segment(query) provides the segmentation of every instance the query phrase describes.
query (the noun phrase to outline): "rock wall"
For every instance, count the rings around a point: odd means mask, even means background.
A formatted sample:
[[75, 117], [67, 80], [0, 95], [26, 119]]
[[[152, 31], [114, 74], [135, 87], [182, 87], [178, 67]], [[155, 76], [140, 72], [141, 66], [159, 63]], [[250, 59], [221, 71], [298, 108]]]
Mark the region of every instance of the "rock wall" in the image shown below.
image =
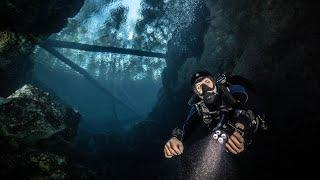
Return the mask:
[[[319, 67], [317, 60], [320, 55], [317, 49], [319, 27], [316, 18], [318, 13], [311, 3], [300, 1], [274, 1], [270, 0], [265, 2], [243, 1], [238, 1], [233, 5], [228, 3], [233, 1], [207, 1], [215, 18], [212, 22], [205, 39], [206, 46], [201, 61], [202, 67], [209, 64], [209, 70], [216, 74], [223, 71], [241, 75], [249, 79], [255, 85], [256, 91], [262, 98], [271, 129], [262, 139], [257, 139], [251, 157], [256, 155], [259, 159], [252, 158], [251, 171], [262, 173], [267, 177], [277, 174], [286, 174], [297, 168], [292, 166], [295, 162], [310, 158], [303, 155], [307, 150], [300, 143], [309, 143], [317, 131], [307, 128], [316, 124], [315, 119], [318, 105], [319, 91], [318, 71]], [[285, 167], [279, 171], [278, 167]]]
[[82, 6], [84, 1], [82, 0], [23, 0], [13, 0], [9, 1], [2, 1], [0, 4], [0, 16], [2, 19], [0, 25], [0, 32], [5, 30], [20, 33], [45, 34], [58, 33], [67, 23], [67, 18], [75, 15]]
[[0, 173], [1, 177], [13, 179], [69, 179], [73, 177], [89, 178], [90, 174], [87, 169], [73, 163], [75, 153], [73, 146], [70, 142], [77, 133], [78, 125], [80, 118], [80, 114], [72, 109], [60, 103], [49, 94], [29, 85], [22, 86], [29, 80], [32, 73], [33, 65], [29, 57], [37, 43], [45, 39], [52, 33], [58, 32], [67, 24], [67, 18], [74, 16], [80, 9], [84, 1], [82, 0], [13, 0], [13, 1], [0, 1], [0, 116]]
[[69, 150], [71, 145], [69, 143], [77, 133], [78, 126], [80, 119], [80, 114], [71, 108], [61, 104], [57, 101], [49, 94], [29, 85], [25, 85], [7, 98], [0, 98], [0, 143], [1, 147], [0, 152], [0, 176], [13, 179], [19, 178], [28, 179], [36, 178], [37, 179], [62, 179], [69, 178], [73, 175], [70, 154]]
[[33, 50], [35, 46], [38, 42], [47, 38], [52, 33], [58, 32], [67, 24], [67, 18], [75, 15], [79, 10], [83, 4], [84, 0], [58, 0], [54, 1], [44, 0], [15, 0], [11, 1], [1, 1], [0, 4], [0, 67], [0, 96], [7, 96], [23, 85], [28, 79], [31, 73], [32, 63], [28, 56]]

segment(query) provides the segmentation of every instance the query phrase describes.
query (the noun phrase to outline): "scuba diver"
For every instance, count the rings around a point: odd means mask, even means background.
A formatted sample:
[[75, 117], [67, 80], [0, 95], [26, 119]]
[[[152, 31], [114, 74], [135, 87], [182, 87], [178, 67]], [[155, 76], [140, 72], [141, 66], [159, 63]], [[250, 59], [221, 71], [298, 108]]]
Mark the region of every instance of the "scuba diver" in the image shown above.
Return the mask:
[[264, 119], [259, 116], [255, 116], [252, 110], [248, 109], [246, 106], [248, 99], [248, 94], [245, 87], [247, 80], [239, 76], [231, 76], [223, 74], [216, 79], [207, 71], [199, 71], [192, 75], [191, 82], [193, 93], [193, 95], [188, 103], [191, 107], [190, 111], [186, 120], [183, 124], [182, 128], [175, 128], [172, 132], [172, 137], [167, 142], [164, 147], [164, 154], [166, 158], [170, 158], [174, 156], [183, 154], [185, 142], [193, 142], [197, 140], [202, 139], [211, 135], [213, 139], [217, 141], [220, 145], [225, 146], [225, 150], [233, 154], [239, 154], [245, 150], [246, 145], [250, 144], [252, 135], [261, 125], [265, 129]]

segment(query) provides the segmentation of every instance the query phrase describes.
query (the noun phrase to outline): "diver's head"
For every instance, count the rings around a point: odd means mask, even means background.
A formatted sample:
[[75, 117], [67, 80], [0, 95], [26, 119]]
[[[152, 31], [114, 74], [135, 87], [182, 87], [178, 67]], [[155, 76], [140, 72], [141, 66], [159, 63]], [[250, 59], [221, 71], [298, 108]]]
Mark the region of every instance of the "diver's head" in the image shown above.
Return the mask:
[[193, 91], [199, 98], [204, 100], [204, 102], [208, 105], [213, 104], [216, 98], [217, 90], [215, 81], [213, 77], [210, 72], [206, 71], [199, 71], [192, 75], [191, 82], [193, 90]]

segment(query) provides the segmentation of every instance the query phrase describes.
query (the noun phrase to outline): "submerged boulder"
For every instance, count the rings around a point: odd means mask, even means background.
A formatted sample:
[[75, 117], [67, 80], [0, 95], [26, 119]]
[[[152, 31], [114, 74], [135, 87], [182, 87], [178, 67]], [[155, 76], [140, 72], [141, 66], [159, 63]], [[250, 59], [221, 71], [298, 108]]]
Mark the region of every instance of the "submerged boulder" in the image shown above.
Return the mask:
[[2, 136], [31, 144], [35, 143], [42, 139], [46, 139], [57, 134], [62, 134], [67, 139], [75, 135], [80, 118], [80, 114], [72, 109], [54, 100], [49, 94], [29, 85], [25, 85], [7, 98], [2, 100], [0, 107], [0, 125], [1, 129], [0, 132]]
[[[69, 158], [66, 151], [60, 149], [66, 149], [66, 145], [76, 134], [80, 118], [80, 114], [71, 108], [60, 103], [52, 96], [48, 93], [42, 91], [30, 85], [25, 85], [7, 98], [0, 98], [0, 170], [0, 175], [7, 177], [17, 178], [21, 176], [29, 178], [44, 178], [61, 179], [70, 177]], [[17, 171], [22, 173], [16, 173]]]

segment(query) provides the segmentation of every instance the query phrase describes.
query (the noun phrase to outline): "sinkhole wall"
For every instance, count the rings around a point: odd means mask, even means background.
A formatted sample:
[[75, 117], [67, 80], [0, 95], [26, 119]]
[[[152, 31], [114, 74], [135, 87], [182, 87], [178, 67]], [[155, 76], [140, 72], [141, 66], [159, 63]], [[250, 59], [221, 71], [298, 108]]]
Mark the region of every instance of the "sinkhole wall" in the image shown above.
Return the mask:
[[31, 77], [33, 64], [29, 57], [29, 55], [33, 52], [34, 46], [40, 41], [47, 38], [52, 33], [59, 32], [66, 24], [68, 18], [74, 16], [82, 6], [84, 1], [82, 0], [74, 0], [68, 1], [60, 0], [56, 1], [28, 0], [21, 1], [17, 0], [11, 1], [0, 1], [0, 18], [1, 16], [0, 28], [0, 96], [5, 97], [9, 95], [26, 82]]

